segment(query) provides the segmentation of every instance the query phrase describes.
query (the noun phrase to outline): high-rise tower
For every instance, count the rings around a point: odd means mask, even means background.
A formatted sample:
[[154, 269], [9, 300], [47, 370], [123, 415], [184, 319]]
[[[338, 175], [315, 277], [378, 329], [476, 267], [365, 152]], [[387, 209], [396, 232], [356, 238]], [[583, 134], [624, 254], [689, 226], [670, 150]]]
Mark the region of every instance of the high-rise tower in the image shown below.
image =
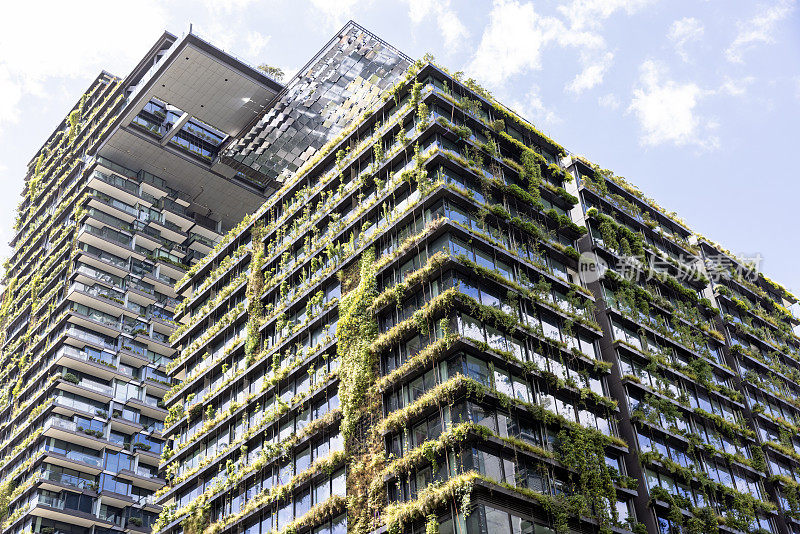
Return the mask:
[[736, 256], [698, 234], [621, 178], [566, 150], [476, 85], [426, 60], [414, 62], [351, 21], [284, 88], [194, 36], [164, 37], [125, 81], [103, 74], [31, 165], [2, 311], [5, 324], [3, 383], [6, 403], [0, 415], [5, 531], [100, 533], [150, 528], [163, 534], [416, 533], [546, 534], [576, 532], [800, 534], [800, 343], [794, 296]]
[[797, 318], [787, 311], [795, 297], [683, 224], [622, 179], [570, 153], [470, 81], [464, 82], [429, 62], [418, 62], [370, 108], [284, 179], [276, 193], [175, 287], [186, 300], [173, 341], [178, 352], [168, 371], [179, 383], [168, 395], [167, 433], [175, 438], [164, 465], [168, 485], [159, 494], [165, 509], [157, 528], [164, 533], [370, 532], [515, 533], [614, 532], [798, 532], [795, 472], [798, 357]]
[[149, 532], [161, 509], [152, 496], [165, 482], [157, 472], [165, 440], [163, 398], [173, 384], [165, 369], [176, 353], [168, 340], [175, 328], [174, 315], [179, 306], [173, 286], [198, 258], [203, 258], [229, 229], [265, 201], [264, 189], [213, 163], [220, 146], [252, 120], [263, 106], [283, 88], [277, 83], [192, 34], [178, 38], [166, 32], [125, 80], [102, 72], [29, 163], [9, 258], [5, 265], [5, 290], [2, 306], [2, 375], [0, 379], [0, 513], [3, 531], [84, 534], [128, 531]]

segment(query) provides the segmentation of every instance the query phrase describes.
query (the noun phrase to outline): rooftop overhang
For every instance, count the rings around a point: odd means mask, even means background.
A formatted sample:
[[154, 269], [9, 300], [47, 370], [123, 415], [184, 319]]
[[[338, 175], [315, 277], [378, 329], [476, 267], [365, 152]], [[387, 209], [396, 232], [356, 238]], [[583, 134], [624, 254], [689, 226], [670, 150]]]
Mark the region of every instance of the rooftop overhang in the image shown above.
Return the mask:
[[241, 221], [246, 214], [255, 212], [266, 199], [264, 192], [251, 184], [236, 178], [233, 172], [228, 168], [210, 164], [170, 146], [162, 146], [158, 141], [131, 127], [120, 127], [110, 136], [99, 152], [100, 155], [134, 170], [142, 169], [165, 180], [170, 187], [186, 193], [191, 204], [189, 209], [223, 222], [223, 229], [232, 228]]
[[122, 124], [128, 124], [144, 105], [154, 97], [179, 108], [190, 115], [231, 136], [236, 136], [283, 87], [259, 71], [220, 50], [197, 36], [191, 33], [169, 44], [170, 33], [162, 36], [163, 44], [155, 46], [125, 82], [129, 83], [132, 90], [122, 118]]
[[239, 134], [226, 140], [218, 159], [248, 178], [257, 186], [278, 189], [285, 180], [310, 160], [317, 151], [352, 123], [361, 121], [362, 115], [380, 101], [381, 95], [403, 76], [413, 61], [402, 52], [351, 20], [324, 45], [286, 84], [271, 103]]
[[283, 87], [259, 71], [229, 55], [191, 33], [179, 39], [166, 31], [124, 81], [127, 100], [112, 129], [97, 153], [134, 170], [142, 169], [164, 179], [170, 187], [185, 192], [192, 201], [191, 210], [222, 221], [224, 228], [234, 227], [247, 213], [253, 213], [266, 199], [265, 189], [237, 177], [236, 171], [218, 162], [214, 164], [170, 146], [163, 140], [145, 133], [130, 124], [144, 106], [154, 98], [180, 109], [190, 117], [195, 118], [230, 136], [238, 135]]

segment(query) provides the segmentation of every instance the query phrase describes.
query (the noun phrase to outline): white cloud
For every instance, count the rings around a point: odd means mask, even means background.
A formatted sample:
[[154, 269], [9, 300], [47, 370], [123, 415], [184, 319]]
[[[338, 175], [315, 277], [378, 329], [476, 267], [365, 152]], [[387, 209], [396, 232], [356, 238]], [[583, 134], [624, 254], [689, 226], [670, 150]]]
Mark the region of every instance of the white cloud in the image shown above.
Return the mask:
[[602, 22], [618, 11], [623, 11], [630, 16], [640, 9], [654, 3], [659, 0], [574, 0], [566, 5], [559, 6], [558, 10], [569, 20], [572, 30], [598, 29], [602, 28]]
[[750, 76], [738, 79], [733, 79], [727, 76], [717, 92], [725, 94], [732, 96], [742, 96], [746, 94], [749, 86], [756, 81], [754, 76]]
[[726, 56], [730, 62], [743, 63], [743, 52], [757, 43], [773, 43], [775, 28], [777, 24], [788, 16], [793, 10], [796, 4], [796, 0], [780, 0], [774, 5], [767, 8], [752, 19], [737, 23], [739, 33], [726, 51]]
[[620, 100], [617, 96], [611, 93], [598, 97], [598, 104], [603, 107], [613, 110], [615, 110], [619, 108], [621, 104]]
[[[141, 0], [133, 10], [127, 5], [99, 0], [88, 0], [81, 3], [28, 1], [9, 3], [4, 9], [4, 16], [0, 18], [0, 50], [6, 51], [0, 58], [0, 131], [19, 119], [19, 103], [26, 96], [42, 97], [55, 90], [63, 80], [81, 78], [90, 79], [104, 69], [123, 76], [150, 47], [166, 26], [166, 15], [160, 2], [153, 0]], [[99, 38], [98, 30], [105, 37]]]
[[681, 58], [685, 61], [689, 61], [689, 55], [686, 50], [686, 46], [689, 42], [698, 40], [704, 35], [704, 27], [698, 19], [689, 17], [685, 17], [673, 22], [668, 33], [668, 37], [674, 44], [676, 51]]
[[665, 78], [665, 70], [663, 66], [651, 60], [647, 60], [642, 64], [639, 85], [634, 91], [632, 100], [628, 110], [636, 115], [642, 128], [641, 143], [646, 146], [653, 146], [668, 143], [678, 146], [694, 145], [706, 149], [717, 148], [719, 140], [709, 132], [715, 128], [715, 122], [698, 116], [696, 108], [699, 101], [713, 92], [704, 90], [693, 82], [681, 83]]
[[8, 65], [0, 63], [0, 133], [5, 124], [17, 122], [20, 112], [17, 106], [22, 97], [23, 91], [32, 91], [35, 80], [26, 81], [22, 79], [22, 75], [12, 72]]
[[611, 65], [613, 58], [613, 53], [607, 52], [594, 62], [586, 61], [588, 64], [581, 73], [578, 74], [566, 87], [567, 90], [577, 94], [579, 94], [586, 90], [590, 89], [602, 83], [605, 74]]
[[532, 4], [521, 4], [515, 1], [495, 0], [488, 24], [484, 31], [476, 53], [468, 69], [475, 76], [489, 83], [498, 84], [525, 70], [537, 70], [541, 68], [541, 57], [543, 47], [558, 38], [564, 31], [563, 25], [558, 19], [542, 17], [535, 12]]
[[270, 43], [270, 36], [266, 36], [257, 31], [250, 31], [245, 35], [246, 49], [246, 53], [249, 58], [256, 59], [260, 56]]
[[418, 24], [427, 18], [432, 16], [435, 17], [437, 26], [441, 32], [446, 46], [455, 49], [459, 48], [464, 39], [469, 38], [469, 32], [466, 27], [461, 21], [455, 11], [451, 6], [450, 0], [407, 0], [409, 7], [409, 16], [413, 24]]
[[228, 15], [232, 13], [242, 11], [250, 7], [256, 0], [203, 0], [203, 3], [208, 11], [214, 14], [221, 15]]
[[578, 50], [582, 69], [565, 88], [577, 94], [601, 84], [613, 58], [601, 33], [604, 20], [620, 11], [629, 15], [658, 0], [572, 0], [569, 4], [558, 7], [559, 16], [544, 16], [537, 12], [532, 3], [521, 3], [517, 0], [494, 0], [488, 23], [482, 35], [480, 43], [467, 69], [475, 76], [491, 84], [499, 84], [516, 75], [526, 72], [540, 69], [544, 49], [549, 46]]
[[551, 109], [546, 107], [539, 94], [539, 87], [536, 85], [532, 85], [524, 100], [511, 101], [511, 108], [518, 112], [524, 118], [536, 124], [545, 124], [554, 125], [561, 122], [561, 118]]
[[322, 26], [339, 28], [343, 26], [348, 20], [353, 19], [357, 15], [356, 6], [361, 4], [362, 8], [366, 4], [372, 3], [369, 1], [366, 2], [358, 0], [311, 0], [311, 4], [325, 16]]

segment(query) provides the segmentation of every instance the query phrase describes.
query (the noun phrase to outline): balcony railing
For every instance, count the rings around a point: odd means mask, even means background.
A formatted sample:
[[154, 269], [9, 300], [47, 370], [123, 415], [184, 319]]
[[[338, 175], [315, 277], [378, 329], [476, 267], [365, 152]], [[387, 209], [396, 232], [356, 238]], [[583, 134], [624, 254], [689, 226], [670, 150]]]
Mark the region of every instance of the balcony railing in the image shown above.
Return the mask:
[[124, 306], [124, 293], [97, 285], [93, 286], [89, 286], [80, 282], [74, 282], [70, 287], [70, 291], [74, 290], [82, 292], [89, 295], [105, 299]]
[[149, 470], [140, 466], [138, 466], [136, 470], [136, 474], [144, 478], [157, 478], [157, 475]]
[[45, 422], [43, 427], [45, 431], [51, 428], [56, 428], [64, 430], [76, 432], [77, 431], [76, 424], [72, 421], [68, 420], [58, 417], [49, 417]]
[[102, 468], [102, 458], [100, 457], [94, 456], [76, 451], [66, 451], [55, 447], [45, 446], [44, 449], [49, 452], [60, 454], [71, 460], [82, 462], [86, 464], [91, 465], [97, 468]]
[[90, 193], [92, 197], [108, 205], [133, 216], [138, 216], [138, 210], [136, 207], [120, 201], [104, 193], [95, 190]]
[[159, 207], [165, 209], [174, 213], [188, 218], [189, 214], [187, 208], [171, 199], [166, 197], [160, 198]]
[[[95, 279], [101, 281], [111, 284], [122, 290], [120, 284], [124, 283], [121, 278], [103, 272], [85, 264], [80, 264], [76, 270], [79, 273]], [[126, 268], [126, 262], [123, 262], [121, 266]]]
[[135, 278], [129, 278], [128, 283], [128, 288], [135, 289], [144, 293], [151, 295], [155, 294], [154, 288], [148, 284], [144, 284], [144, 283]]
[[106, 227], [101, 229], [92, 226], [88, 224], [84, 224], [80, 229], [80, 233], [87, 233], [119, 244], [127, 248], [131, 248], [132, 239], [124, 234], [120, 232], [112, 230]]
[[97, 486], [96, 481], [60, 472], [56, 472], [46, 469], [41, 472], [42, 479], [82, 489], [86, 488], [95, 489]]
[[86, 252], [92, 255], [101, 261], [110, 265], [123, 269], [128, 269], [128, 261], [123, 259], [107, 253], [98, 249], [92, 251], [84, 250]]
[[79, 381], [78, 386], [103, 394], [109, 396], [113, 396], [113, 387], [84, 378]]
[[139, 193], [139, 186], [132, 180], [113, 174], [109, 175], [97, 170], [95, 170], [92, 177], [98, 179], [103, 182], [138, 196]]
[[177, 307], [180, 301], [174, 298], [166, 296], [167, 295], [162, 295], [157, 302], [162, 305], [174, 308]]
[[148, 220], [150, 221], [154, 221], [158, 224], [167, 228], [177, 233], [183, 233], [182, 228], [178, 225], [164, 218], [163, 215], [159, 214], [159, 217], [155, 217], [151, 216]]
[[165, 321], [170, 322], [174, 322], [174, 315], [158, 307], [151, 306], [146, 317], [151, 318], [156, 318]]
[[217, 241], [211, 239], [205, 236], [193, 232], [189, 232], [189, 239], [188, 243], [197, 242], [202, 244], [210, 248], [212, 248], [217, 245]]
[[106, 326], [117, 329], [119, 328], [119, 319], [110, 315], [90, 308], [82, 309], [74, 304], [73, 305], [70, 311], [75, 314], [92, 320]]
[[70, 336], [97, 345], [99, 345], [107, 349], [114, 350], [116, 349], [116, 345], [109, 342], [102, 336], [94, 334], [70, 325], [70, 326], [63, 331]]
[[152, 331], [150, 335], [150, 337], [156, 341], [157, 341], [164, 344], [169, 345], [169, 337], [163, 334], [156, 331]]

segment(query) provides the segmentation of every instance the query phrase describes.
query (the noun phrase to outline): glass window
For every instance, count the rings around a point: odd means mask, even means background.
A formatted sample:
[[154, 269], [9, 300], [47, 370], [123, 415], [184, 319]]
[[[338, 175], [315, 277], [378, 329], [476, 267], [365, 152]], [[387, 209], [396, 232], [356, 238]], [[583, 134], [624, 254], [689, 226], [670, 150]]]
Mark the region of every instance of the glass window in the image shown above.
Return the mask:
[[482, 324], [474, 319], [462, 313], [459, 318], [459, 325], [461, 333], [464, 336], [481, 342], [485, 341], [483, 333]]
[[332, 482], [332, 494], [344, 497], [346, 494], [346, 487], [345, 472], [343, 468], [337, 472], [333, 477]]
[[492, 256], [476, 248], [475, 253], [475, 260], [477, 264], [486, 268], [490, 270], [494, 270], [494, 262]]
[[495, 370], [494, 374], [495, 378], [495, 387], [497, 391], [510, 397], [514, 397], [514, 389], [512, 385], [512, 380], [508, 373], [504, 371]]
[[560, 330], [557, 324], [557, 319], [545, 316], [542, 316], [541, 319], [544, 335], [552, 339], [561, 341]]
[[487, 506], [485, 507], [486, 517], [486, 531], [490, 534], [511, 534], [509, 518], [509, 514], [503, 511]]

